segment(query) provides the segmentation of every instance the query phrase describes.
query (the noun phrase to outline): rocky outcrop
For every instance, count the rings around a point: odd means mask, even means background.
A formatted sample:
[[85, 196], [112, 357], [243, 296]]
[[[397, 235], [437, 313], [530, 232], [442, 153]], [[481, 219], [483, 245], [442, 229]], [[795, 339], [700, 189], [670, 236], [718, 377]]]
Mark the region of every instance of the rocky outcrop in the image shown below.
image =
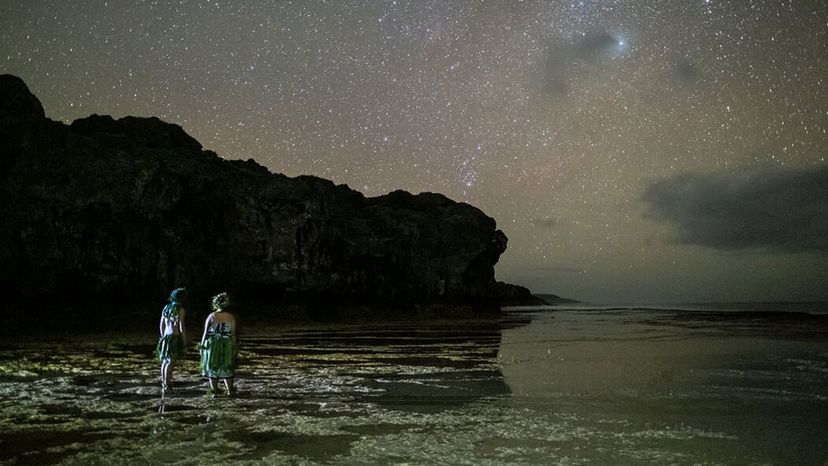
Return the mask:
[[543, 305], [548, 304], [543, 300], [533, 295], [529, 289], [518, 285], [509, 284], [504, 282], [496, 282], [496, 291], [500, 304], [507, 306], [526, 306]]
[[581, 303], [581, 301], [567, 298], [564, 298], [554, 294], [535, 294], [534, 296], [544, 301], [545, 304], [552, 305], [575, 304]]
[[177, 126], [152, 118], [93, 116], [66, 125], [46, 119], [41, 105], [18, 77], [0, 75], [0, 215], [0, 285], [22, 299], [45, 297], [103, 300], [158, 300], [174, 287], [187, 285], [195, 294], [226, 290], [272, 302], [386, 305], [452, 304], [482, 309], [497, 308], [493, 267], [506, 247], [506, 236], [496, 228], [495, 221], [472, 206], [430, 193], [415, 195], [400, 191], [369, 199], [345, 186], [307, 175], [294, 178], [272, 173], [253, 161], [228, 161], [207, 150]]
[[534, 294], [527, 288], [520, 286], [497, 281], [496, 286], [496, 291], [499, 303], [505, 306], [529, 306], [570, 304], [579, 303], [580, 301], [565, 298], [552, 294]]

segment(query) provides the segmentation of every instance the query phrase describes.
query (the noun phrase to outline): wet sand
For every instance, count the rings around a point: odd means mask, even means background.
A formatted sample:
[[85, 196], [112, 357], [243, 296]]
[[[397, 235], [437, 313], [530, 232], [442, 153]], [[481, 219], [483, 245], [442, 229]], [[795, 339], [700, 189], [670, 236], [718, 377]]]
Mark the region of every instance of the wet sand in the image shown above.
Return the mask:
[[308, 327], [259, 327], [242, 335], [237, 398], [208, 399], [193, 350], [177, 369], [175, 389], [162, 400], [158, 384], [158, 366], [151, 358], [156, 336], [150, 333], [86, 338], [6, 338], [0, 349], [0, 459], [3, 463], [152, 464], [166, 461], [193, 464], [230, 462], [256, 464], [757, 464], [824, 464], [828, 456], [828, 322], [821, 316], [642, 310], [519, 310], [511, 310], [503, 319], [480, 322], [462, 321], [404, 322]]

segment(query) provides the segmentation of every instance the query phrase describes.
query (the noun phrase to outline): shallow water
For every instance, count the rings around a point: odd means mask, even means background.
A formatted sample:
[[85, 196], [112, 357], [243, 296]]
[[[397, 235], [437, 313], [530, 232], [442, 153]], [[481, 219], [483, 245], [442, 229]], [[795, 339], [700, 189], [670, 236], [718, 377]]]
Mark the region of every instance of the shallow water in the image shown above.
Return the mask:
[[237, 398], [207, 398], [203, 381], [197, 377], [195, 351], [177, 368], [175, 389], [161, 400], [151, 334], [109, 336], [90, 339], [7, 339], [0, 349], [0, 462], [11, 463], [153, 464], [168, 461], [190, 464], [231, 462], [261, 464], [826, 464], [828, 451], [828, 317], [805, 314], [642, 309], [566, 310], [514, 309], [498, 322], [431, 322], [322, 326], [314, 328], [258, 328], [243, 335]]

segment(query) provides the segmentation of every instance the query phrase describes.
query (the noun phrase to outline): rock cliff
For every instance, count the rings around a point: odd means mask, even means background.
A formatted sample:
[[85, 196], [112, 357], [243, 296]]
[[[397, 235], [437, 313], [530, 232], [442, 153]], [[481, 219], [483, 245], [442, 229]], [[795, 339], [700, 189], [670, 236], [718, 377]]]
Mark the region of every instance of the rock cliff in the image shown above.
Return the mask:
[[506, 247], [506, 238], [492, 219], [476, 208], [433, 193], [414, 195], [400, 191], [369, 199], [345, 186], [312, 176], [289, 177], [272, 173], [252, 160], [230, 162], [205, 149], [180, 127], [154, 118], [91, 116], [67, 125], [47, 119], [40, 103], [19, 78], [5, 74], [0, 77], [0, 273], [0, 285], [18, 299], [143, 300], [158, 302], [173, 287], [186, 286], [198, 295], [226, 290], [270, 302], [410, 306], [440, 304], [461, 305], [481, 310], [497, 308], [493, 267]]

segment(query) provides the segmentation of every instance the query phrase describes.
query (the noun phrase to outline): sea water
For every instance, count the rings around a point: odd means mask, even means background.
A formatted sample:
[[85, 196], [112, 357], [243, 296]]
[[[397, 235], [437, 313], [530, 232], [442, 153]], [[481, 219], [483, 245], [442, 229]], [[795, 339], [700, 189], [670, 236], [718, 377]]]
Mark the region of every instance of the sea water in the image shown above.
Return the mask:
[[20, 339], [7, 335], [0, 348], [0, 463], [133, 464], [179, 463], [184, 464], [577, 464], [825, 464], [828, 459], [828, 319], [825, 306], [694, 306], [673, 307], [549, 307], [509, 309], [502, 318], [478, 321], [433, 321], [243, 328], [236, 398], [208, 398], [194, 351], [176, 368], [174, 390], [161, 397], [157, 364], [151, 357], [156, 337], [152, 333]]

